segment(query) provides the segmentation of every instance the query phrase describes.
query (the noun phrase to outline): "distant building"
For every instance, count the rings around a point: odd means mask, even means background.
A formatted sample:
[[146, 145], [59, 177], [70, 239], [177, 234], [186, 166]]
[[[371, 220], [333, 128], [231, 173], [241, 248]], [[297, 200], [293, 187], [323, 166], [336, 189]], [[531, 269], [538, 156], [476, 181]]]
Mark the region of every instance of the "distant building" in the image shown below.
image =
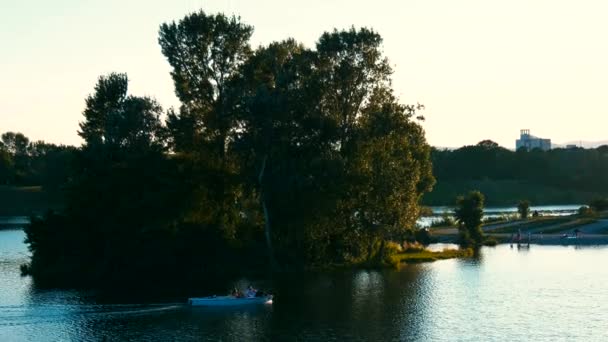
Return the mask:
[[520, 138], [516, 140], [516, 150], [519, 150], [520, 148], [524, 148], [528, 150], [532, 150], [538, 148], [544, 151], [547, 151], [551, 149], [551, 139], [544, 139], [536, 137], [531, 135], [529, 129], [522, 129], [520, 132]]

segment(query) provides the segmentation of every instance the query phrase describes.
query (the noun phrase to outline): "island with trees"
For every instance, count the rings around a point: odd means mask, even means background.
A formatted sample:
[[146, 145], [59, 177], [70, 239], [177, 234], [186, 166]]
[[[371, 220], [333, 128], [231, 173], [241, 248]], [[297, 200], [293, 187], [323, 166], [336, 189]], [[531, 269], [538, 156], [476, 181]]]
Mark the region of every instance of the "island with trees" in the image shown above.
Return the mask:
[[[7, 203], [4, 215], [14, 215], [23, 202], [13, 198], [28, 198], [33, 221], [25, 230], [32, 258], [22, 269], [40, 286], [137, 290], [143, 284], [154, 284], [154, 288], [195, 287], [215, 279], [266, 271], [292, 271], [349, 266], [377, 267], [471, 255], [478, 246], [495, 244], [501, 228], [488, 233], [483, 221], [484, 204], [518, 205], [522, 224], [542, 223], [543, 218], [528, 220], [531, 203], [596, 203], [580, 214], [581, 220], [593, 220], [608, 190], [608, 152], [607, 148], [510, 151], [489, 140], [454, 150], [433, 149], [428, 145], [421, 123], [423, 105], [403, 105], [391, 89], [391, 65], [382, 51], [382, 36], [368, 28], [326, 31], [311, 49], [290, 38], [253, 49], [249, 41], [254, 29], [236, 17], [199, 11], [160, 26], [158, 42], [169, 64], [179, 107], [164, 109], [154, 98], [130, 94], [128, 75], [118, 72], [100, 76], [86, 102], [78, 133], [84, 143], [77, 148], [30, 141], [22, 133], [4, 132], [0, 146], [0, 200]], [[439, 229], [421, 229], [416, 222], [427, 210], [422, 205], [455, 205], [454, 218], [446, 217], [446, 235]], [[448, 236], [465, 248], [429, 253], [423, 247], [439, 236]]]
[[253, 29], [238, 18], [200, 12], [160, 26], [159, 43], [170, 67], [180, 107], [164, 110], [153, 98], [130, 95], [128, 76], [119, 72], [101, 76], [87, 101], [78, 133], [85, 143], [73, 152], [72, 171], [64, 185], [65, 201], [63, 208], [35, 218], [25, 232], [32, 254], [31, 262], [22, 269], [40, 285], [67, 287], [112, 287], [153, 283], [157, 288], [199, 283], [213, 278], [260, 269], [289, 270], [366, 263], [382, 264], [394, 250], [394, 242], [414, 238], [420, 199], [434, 184], [429, 146], [419, 122], [421, 105], [402, 105], [391, 88], [391, 68], [381, 49], [381, 36], [366, 28], [323, 33], [313, 50], [290, 38], [253, 49], [249, 42]]

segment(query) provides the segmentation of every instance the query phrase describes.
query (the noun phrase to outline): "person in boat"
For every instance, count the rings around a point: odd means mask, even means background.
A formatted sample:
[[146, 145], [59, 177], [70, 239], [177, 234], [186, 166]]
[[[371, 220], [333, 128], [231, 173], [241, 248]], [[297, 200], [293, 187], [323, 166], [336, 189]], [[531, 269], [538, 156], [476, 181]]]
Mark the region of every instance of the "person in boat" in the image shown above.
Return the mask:
[[246, 295], [247, 298], [252, 298], [256, 297], [257, 290], [255, 289], [250, 285], [247, 290]]
[[235, 287], [235, 289], [234, 287], [231, 293], [231, 295], [237, 298], [240, 298], [244, 297], [243, 293]]

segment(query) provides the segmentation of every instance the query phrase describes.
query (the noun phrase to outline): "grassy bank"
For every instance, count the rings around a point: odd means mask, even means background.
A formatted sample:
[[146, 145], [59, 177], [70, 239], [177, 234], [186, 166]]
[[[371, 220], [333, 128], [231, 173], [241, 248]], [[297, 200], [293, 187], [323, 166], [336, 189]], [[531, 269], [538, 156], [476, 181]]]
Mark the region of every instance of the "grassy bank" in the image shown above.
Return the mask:
[[60, 193], [46, 191], [39, 186], [24, 187], [4, 186], [0, 186], [0, 216], [27, 216], [44, 213], [47, 209], [61, 209], [63, 201]]
[[472, 249], [445, 249], [442, 251], [437, 251], [437, 252], [426, 250], [414, 251], [408, 252], [408, 251], [399, 253], [393, 256], [392, 255], [393, 262], [397, 264], [401, 264], [406, 263], [406, 264], [426, 262], [433, 262], [439, 260], [443, 260], [447, 259], [458, 258], [470, 257], [474, 254]]

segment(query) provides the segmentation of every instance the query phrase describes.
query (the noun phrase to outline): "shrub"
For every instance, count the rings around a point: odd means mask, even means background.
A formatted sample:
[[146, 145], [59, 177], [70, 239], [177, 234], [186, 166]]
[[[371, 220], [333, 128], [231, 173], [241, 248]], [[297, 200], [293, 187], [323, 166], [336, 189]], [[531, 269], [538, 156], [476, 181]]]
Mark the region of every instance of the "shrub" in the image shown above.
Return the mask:
[[429, 230], [425, 228], [423, 228], [415, 231], [415, 240], [420, 243], [424, 245], [428, 245], [433, 242], [433, 239]]
[[404, 242], [403, 247], [403, 252], [408, 253], [413, 253], [420, 252], [425, 250], [425, 246], [422, 244], [418, 242]]
[[579, 216], [588, 217], [592, 217], [596, 214], [594, 209], [590, 207], [586, 206], [581, 206], [578, 210], [578, 214]]
[[498, 240], [494, 237], [488, 237], [483, 241], [483, 245], [486, 246], [496, 246], [498, 244]]
[[483, 242], [483, 232], [481, 229], [484, 205], [484, 195], [478, 191], [471, 191], [465, 196], [459, 196], [456, 202], [457, 206], [454, 212], [454, 215], [459, 225], [460, 237], [460, 244], [463, 246], [469, 246], [473, 244], [478, 245]]
[[522, 200], [521, 202], [520, 200], [517, 206], [519, 214], [521, 219], [527, 219], [530, 213], [530, 205], [529, 201], [525, 200]]
[[599, 212], [600, 211], [608, 210], [608, 198], [596, 198], [589, 203], [589, 207], [594, 210]]

